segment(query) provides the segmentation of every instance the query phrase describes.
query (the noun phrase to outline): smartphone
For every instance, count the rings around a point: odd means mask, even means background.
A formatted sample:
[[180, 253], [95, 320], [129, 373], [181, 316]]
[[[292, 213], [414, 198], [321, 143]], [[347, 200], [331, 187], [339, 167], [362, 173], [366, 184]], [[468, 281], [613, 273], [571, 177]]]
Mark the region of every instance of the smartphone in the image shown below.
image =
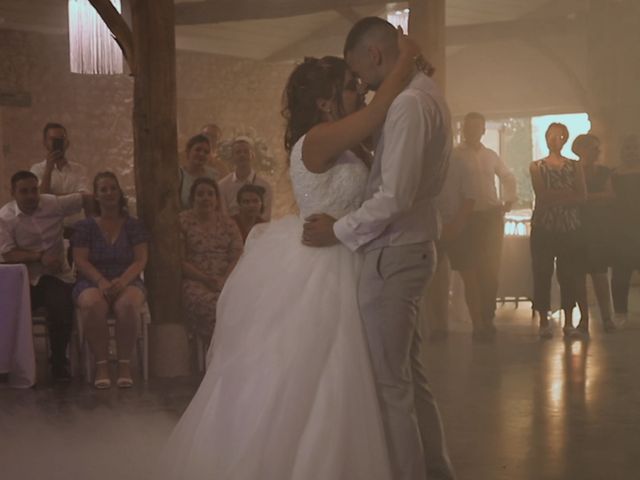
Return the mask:
[[58, 151], [63, 152], [64, 149], [65, 139], [61, 137], [56, 137], [52, 139], [52, 150], [54, 151]]

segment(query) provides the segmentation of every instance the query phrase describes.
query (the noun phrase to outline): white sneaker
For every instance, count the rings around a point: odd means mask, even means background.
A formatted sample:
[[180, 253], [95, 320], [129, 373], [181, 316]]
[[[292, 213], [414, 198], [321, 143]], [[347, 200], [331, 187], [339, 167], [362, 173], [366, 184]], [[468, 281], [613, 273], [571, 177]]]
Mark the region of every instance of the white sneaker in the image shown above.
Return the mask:
[[544, 326], [541, 325], [539, 329], [539, 335], [541, 339], [551, 339], [553, 336], [553, 329], [550, 323]]

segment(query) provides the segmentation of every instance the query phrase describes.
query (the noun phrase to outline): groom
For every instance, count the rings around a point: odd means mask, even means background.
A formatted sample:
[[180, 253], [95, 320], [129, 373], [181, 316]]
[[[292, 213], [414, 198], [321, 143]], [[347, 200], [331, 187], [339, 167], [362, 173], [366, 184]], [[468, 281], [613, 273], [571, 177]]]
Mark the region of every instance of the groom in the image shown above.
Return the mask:
[[[321, 247], [341, 242], [353, 251], [360, 250], [366, 253], [359, 285], [358, 300], [369, 344], [374, 372], [390, 454], [394, 480], [454, 479], [454, 475], [447, 452], [438, 407], [427, 383], [420, 355], [421, 341], [417, 317], [418, 301], [435, 268], [435, 242], [439, 233], [439, 223], [433, 200], [441, 188], [446, 171], [452, 142], [450, 114], [442, 94], [432, 79], [422, 72], [416, 72], [410, 83], [391, 105], [377, 144], [364, 202], [360, 209], [337, 221], [326, 214], [312, 215], [304, 226], [303, 242], [307, 245]], [[352, 72], [375, 91], [393, 67], [398, 57], [397, 32], [391, 24], [377, 17], [369, 17], [356, 22], [347, 37], [344, 50], [345, 58]]]

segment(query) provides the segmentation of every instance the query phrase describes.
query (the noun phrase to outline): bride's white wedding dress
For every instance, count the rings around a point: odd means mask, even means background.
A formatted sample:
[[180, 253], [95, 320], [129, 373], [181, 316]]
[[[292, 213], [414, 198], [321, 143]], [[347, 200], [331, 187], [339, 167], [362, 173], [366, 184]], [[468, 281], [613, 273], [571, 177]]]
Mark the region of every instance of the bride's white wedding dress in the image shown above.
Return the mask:
[[301, 159], [302, 138], [292, 150], [290, 172], [301, 216], [291, 216], [257, 227], [250, 235], [245, 252], [227, 282], [218, 303], [216, 328], [211, 348], [208, 369], [200, 387], [173, 433], [163, 456], [161, 477], [176, 480], [391, 480], [388, 458], [366, 341], [358, 309], [356, 294], [360, 258], [341, 245], [314, 249], [301, 245], [303, 218], [309, 214], [323, 212], [338, 218], [360, 206], [368, 174], [367, 169], [353, 153], [345, 152], [328, 172], [316, 175], [307, 171]]

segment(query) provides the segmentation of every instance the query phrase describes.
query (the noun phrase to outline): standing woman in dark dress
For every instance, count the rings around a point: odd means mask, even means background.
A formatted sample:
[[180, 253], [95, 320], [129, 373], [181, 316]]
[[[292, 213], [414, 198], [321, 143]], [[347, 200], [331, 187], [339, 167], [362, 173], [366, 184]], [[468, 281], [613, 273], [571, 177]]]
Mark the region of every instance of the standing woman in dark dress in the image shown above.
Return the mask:
[[579, 163], [562, 156], [561, 151], [569, 136], [568, 128], [563, 124], [552, 122], [546, 133], [546, 139], [550, 154], [543, 159], [532, 162], [530, 168], [532, 184], [535, 194], [535, 206], [532, 219], [531, 246], [532, 265], [534, 280], [534, 291], [533, 308], [539, 314], [540, 324], [539, 336], [544, 340], [553, 337], [553, 331], [549, 321], [551, 280], [555, 262], [561, 294], [561, 305], [565, 315], [564, 336], [569, 337], [580, 335], [588, 335], [588, 318], [582, 317], [579, 330], [572, 327], [572, 314], [575, 304], [584, 301], [586, 295], [584, 277], [580, 215], [579, 209], [586, 199], [586, 190], [583, 170]]
[[614, 229], [616, 240], [616, 253], [613, 264], [611, 288], [613, 295], [614, 310], [618, 319], [624, 322], [628, 313], [628, 300], [631, 276], [634, 270], [640, 270], [640, 143], [638, 137], [634, 135], [626, 138], [623, 143], [621, 150], [621, 165], [612, 174], [612, 184], [615, 194]]
[[[611, 264], [614, 247], [611, 234], [614, 194], [611, 183], [612, 170], [598, 163], [600, 152], [600, 140], [593, 134], [584, 134], [577, 137], [573, 142], [572, 151], [578, 156], [584, 172], [587, 192], [587, 201], [581, 209], [581, 217], [585, 244], [586, 262], [586, 271], [590, 275], [596, 296], [604, 329], [608, 333], [615, 331], [615, 325], [612, 319], [611, 290], [609, 284], [608, 269]], [[583, 317], [588, 316], [588, 306], [583, 304], [579, 306]]]

